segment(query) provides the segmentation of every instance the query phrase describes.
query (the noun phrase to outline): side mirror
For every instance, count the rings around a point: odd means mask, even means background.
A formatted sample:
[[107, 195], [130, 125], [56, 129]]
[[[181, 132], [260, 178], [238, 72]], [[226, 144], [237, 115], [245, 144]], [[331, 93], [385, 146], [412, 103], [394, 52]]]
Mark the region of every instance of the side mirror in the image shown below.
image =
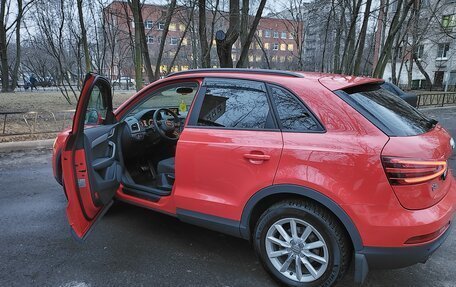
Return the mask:
[[98, 110], [94, 109], [88, 109], [86, 113], [85, 120], [85, 124], [91, 124], [95, 125], [102, 124], [103, 122], [102, 116], [100, 112]]

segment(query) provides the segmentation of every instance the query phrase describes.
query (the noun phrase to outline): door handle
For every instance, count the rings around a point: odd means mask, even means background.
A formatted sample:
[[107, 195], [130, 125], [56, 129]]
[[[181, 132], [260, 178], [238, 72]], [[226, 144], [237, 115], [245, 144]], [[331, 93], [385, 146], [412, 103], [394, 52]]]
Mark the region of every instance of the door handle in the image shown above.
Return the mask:
[[251, 163], [257, 164], [261, 163], [270, 159], [270, 156], [268, 155], [263, 154], [259, 154], [247, 153], [249, 154], [244, 154], [244, 158], [248, 159]]

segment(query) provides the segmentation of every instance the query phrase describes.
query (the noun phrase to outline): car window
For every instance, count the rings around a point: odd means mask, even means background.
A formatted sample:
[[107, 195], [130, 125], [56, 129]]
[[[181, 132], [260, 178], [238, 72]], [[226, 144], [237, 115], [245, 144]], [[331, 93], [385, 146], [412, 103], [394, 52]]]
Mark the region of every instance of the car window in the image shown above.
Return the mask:
[[272, 121], [266, 90], [264, 84], [252, 81], [238, 80], [234, 81], [230, 80], [215, 80], [207, 83], [206, 91], [198, 118], [198, 126], [209, 126], [244, 129], [257, 129], [270, 128], [270, 118]]
[[106, 119], [107, 111], [107, 104], [103, 93], [106, 92], [104, 87], [96, 84], [93, 88], [90, 96], [85, 116], [85, 124], [91, 125], [100, 124]]
[[281, 88], [273, 86], [271, 88], [273, 103], [275, 104], [279, 118], [280, 123], [283, 130], [294, 131], [321, 131], [322, 129], [320, 125], [310, 113], [306, 107], [291, 93]]
[[403, 100], [377, 84], [370, 84], [368, 85], [359, 86], [336, 92], [343, 99], [355, 109], [363, 115], [385, 133], [389, 136], [412, 136], [422, 134], [434, 128], [435, 122], [429, 119], [419, 111], [408, 104]]

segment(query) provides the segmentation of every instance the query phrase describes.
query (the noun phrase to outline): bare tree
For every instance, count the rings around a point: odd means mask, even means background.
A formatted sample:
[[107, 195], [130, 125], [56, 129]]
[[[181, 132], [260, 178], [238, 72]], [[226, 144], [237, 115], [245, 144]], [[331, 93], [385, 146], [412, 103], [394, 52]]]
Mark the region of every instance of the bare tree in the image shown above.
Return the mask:
[[[242, 46], [240, 56], [236, 66], [238, 68], [244, 68], [248, 67], [248, 55], [251, 44], [261, 18], [266, 2], [266, 0], [261, 0], [255, 16], [252, 24], [249, 28], [248, 24], [249, 20], [248, 8], [249, 2], [248, 0], [243, 0], [243, 7], [241, 21], [241, 44]], [[245, 32], [248, 31], [248, 33]]]

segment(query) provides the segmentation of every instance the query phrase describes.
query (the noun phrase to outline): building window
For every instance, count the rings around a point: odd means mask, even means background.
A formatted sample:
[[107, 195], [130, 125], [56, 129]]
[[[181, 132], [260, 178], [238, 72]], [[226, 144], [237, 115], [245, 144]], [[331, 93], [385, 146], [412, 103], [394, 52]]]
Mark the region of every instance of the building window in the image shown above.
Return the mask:
[[280, 45], [280, 49], [281, 51], [285, 51], [287, 49], [287, 45], [283, 43], [281, 44]]
[[256, 63], [257, 62], [261, 62], [262, 60], [262, 59], [261, 55], [257, 55], [255, 58]]
[[266, 38], [270, 38], [270, 30], [266, 30], [265, 29], [264, 34]]
[[186, 46], [188, 42], [187, 38], [183, 38], [182, 43], [183, 46]]
[[440, 43], [442, 44], [438, 44], [438, 48], [437, 59], [447, 59], [447, 55], [449, 50], [449, 43]]
[[153, 21], [151, 20], [146, 20], [145, 23], [145, 29], [152, 29], [153, 25]]
[[281, 32], [281, 38], [283, 39], [287, 39], [287, 32]]
[[294, 48], [293, 44], [288, 44], [288, 49], [287, 47], [288, 51], [293, 51], [294, 49]]
[[421, 59], [423, 57], [424, 53], [424, 45], [420, 45], [415, 48], [415, 52], [417, 59]]
[[248, 58], [249, 62], [253, 62], [254, 60], [254, 56], [253, 55], [249, 55]]
[[154, 40], [154, 37], [152, 36], [147, 36], [147, 44], [153, 44]]
[[289, 39], [294, 39], [294, 37], [292, 33], [289, 33]]
[[451, 28], [456, 26], [456, 15], [454, 14], [450, 15], [446, 15], [442, 16], [442, 27], [445, 28]]
[[175, 23], [170, 23], [169, 27], [169, 31], [176, 31], [177, 28]]
[[273, 46], [273, 50], [277, 51], [278, 49], [279, 51], [279, 44], [278, 43], [274, 43]]
[[261, 39], [262, 35], [262, 30], [258, 30], [257, 33], [258, 37], [260, 37]]
[[178, 38], [177, 38], [174, 37], [170, 38], [170, 45], [177, 45], [178, 43]]
[[163, 22], [159, 22], [158, 25], [158, 30], [164, 30], [164, 28], [165, 24]]
[[264, 48], [265, 50], [269, 50], [270, 48], [270, 47], [269, 43], [264, 43]]
[[185, 27], [187, 27], [183, 24], [179, 24], [179, 30], [181, 31], [185, 31]]
[[279, 33], [276, 31], [274, 31], [273, 34], [273, 38], [279, 38]]

